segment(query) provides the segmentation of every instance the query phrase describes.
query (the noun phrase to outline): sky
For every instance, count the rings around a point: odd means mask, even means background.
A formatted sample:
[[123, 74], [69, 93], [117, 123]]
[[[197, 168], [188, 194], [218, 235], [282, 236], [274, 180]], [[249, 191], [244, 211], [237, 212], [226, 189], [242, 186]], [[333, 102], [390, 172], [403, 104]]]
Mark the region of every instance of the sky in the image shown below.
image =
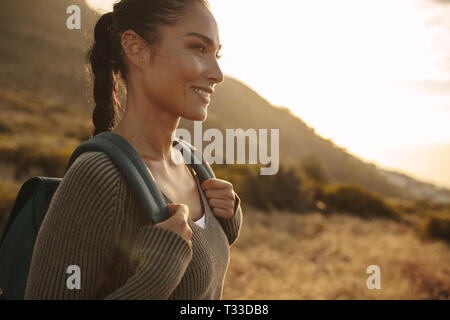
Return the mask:
[[[397, 169], [434, 183], [450, 187], [450, 166], [432, 163], [436, 160], [408, 161], [418, 153], [433, 145], [435, 151], [450, 145], [450, 0], [277, 0], [209, 0], [213, 14], [218, 22], [222, 56], [218, 63], [224, 73], [243, 82], [273, 104], [289, 108], [322, 136], [330, 139], [353, 154], [387, 168]], [[104, 0], [106, 7], [102, 10], [111, 10], [111, 0]], [[94, 0], [98, 6], [103, 0]]]

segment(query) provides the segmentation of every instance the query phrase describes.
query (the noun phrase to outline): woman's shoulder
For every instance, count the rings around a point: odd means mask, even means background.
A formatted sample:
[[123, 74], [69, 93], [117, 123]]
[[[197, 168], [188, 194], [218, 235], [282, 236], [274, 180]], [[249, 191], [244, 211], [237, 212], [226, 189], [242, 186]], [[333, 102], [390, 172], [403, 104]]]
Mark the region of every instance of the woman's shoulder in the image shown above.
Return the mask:
[[71, 168], [74, 167], [87, 164], [90, 165], [94, 165], [99, 163], [100, 162], [110, 162], [110, 164], [114, 164], [112, 160], [105, 152], [101, 151], [85, 151], [80, 155], [76, 158], [71, 167]]
[[109, 156], [105, 153], [101, 151], [87, 151], [78, 156], [64, 176], [61, 183], [68, 184], [75, 184], [73, 183], [81, 184], [83, 188], [90, 188], [99, 187], [102, 189], [110, 187], [117, 184], [123, 177], [120, 170]]
[[[115, 228], [116, 222], [120, 220], [121, 211], [116, 209], [118, 201], [120, 201], [121, 194], [119, 194], [120, 189], [121, 173], [106, 153], [96, 151], [94, 152], [89, 151], [82, 154], [74, 161], [62, 179], [58, 187], [52, 197], [50, 205], [44, 221], [51, 227], [57, 226], [63, 229], [65, 225], [73, 225], [82, 230], [101, 221], [105, 228]], [[101, 226], [97, 226], [97, 230], [101, 230]]]
[[115, 164], [111, 158], [104, 152], [100, 151], [86, 151], [77, 157], [67, 172], [68, 173], [71, 171], [93, 171], [101, 173], [103, 171], [112, 171], [119, 172], [119, 168]]

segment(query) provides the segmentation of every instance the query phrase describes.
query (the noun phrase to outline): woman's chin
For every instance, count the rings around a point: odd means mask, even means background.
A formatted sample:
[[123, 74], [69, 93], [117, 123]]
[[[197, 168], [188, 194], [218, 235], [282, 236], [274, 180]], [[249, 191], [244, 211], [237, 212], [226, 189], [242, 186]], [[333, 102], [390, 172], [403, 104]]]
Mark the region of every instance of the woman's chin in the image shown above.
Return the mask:
[[198, 110], [197, 112], [189, 114], [190, 115], [185, 114], [183, 118], [193, 121], [205, 121], [207, 117], [207, 109], [206, 107], [201, 110]]

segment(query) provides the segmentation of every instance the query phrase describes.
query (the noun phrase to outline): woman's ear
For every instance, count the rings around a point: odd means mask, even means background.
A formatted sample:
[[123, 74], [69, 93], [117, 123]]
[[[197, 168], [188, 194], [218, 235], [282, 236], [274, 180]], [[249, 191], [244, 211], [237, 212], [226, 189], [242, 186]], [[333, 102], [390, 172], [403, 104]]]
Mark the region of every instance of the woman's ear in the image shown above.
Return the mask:
[[147, 55], [150, 54], [145, 40], [143, 39], [137, 34], [132, 30], [126, 30], [121, 36], [121, 42], [124, 53], [127, 60], [131, 63], [139, 68], [144, 64], [147, 59]]

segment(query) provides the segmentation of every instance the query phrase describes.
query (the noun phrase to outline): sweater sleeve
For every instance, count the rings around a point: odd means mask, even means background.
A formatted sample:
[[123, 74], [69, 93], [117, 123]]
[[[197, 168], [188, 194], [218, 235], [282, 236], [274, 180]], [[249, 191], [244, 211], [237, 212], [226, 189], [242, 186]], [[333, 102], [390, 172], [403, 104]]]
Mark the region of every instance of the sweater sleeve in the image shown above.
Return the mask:
[[179, 284], [192, 258], [192, 250], [187, 241], [176, 233], [156, 226], [143, 226], [138, 230], [135, 245], [135, 258], [137, 261], [137, 266], [133, 275], [127, 279], [125, 284], [107, 296], [105, 300], [118, 299], [143, 299], [156, 300], [167, 299]]
[[235, 208], [233, 216], [227, 219], [222, 218], [216, 216], [224, 231], [229, 241], [229, 244], [231, 247], [238, 237], [240, 232], [243, 217], [242, 216], [242, 211], [240, 203], [241, 201], [237, 194], [234, 192], [236, 199]]
[[[122, 220], [118, 216], [125, 213], [117, 212], [118, 182], [124, 178], [106, 154], [99, 152], [88, 152], [81, 155], [69, 169], [52, 198], [50, 205], [37, 237], [33, 254], [25, 295], [25, 299], [98, 299], [104, 279], [110, 269], [117, 251], [117, 222]], [[155, 226], [138, 226], [135, 241], [136, 253], [140, 256], [135, 271], [124, 285], [108, 295], [105, 299], [165, 299], [179, 282], [192, 257], [192, 250], [187, 241], [174, 232]]]

